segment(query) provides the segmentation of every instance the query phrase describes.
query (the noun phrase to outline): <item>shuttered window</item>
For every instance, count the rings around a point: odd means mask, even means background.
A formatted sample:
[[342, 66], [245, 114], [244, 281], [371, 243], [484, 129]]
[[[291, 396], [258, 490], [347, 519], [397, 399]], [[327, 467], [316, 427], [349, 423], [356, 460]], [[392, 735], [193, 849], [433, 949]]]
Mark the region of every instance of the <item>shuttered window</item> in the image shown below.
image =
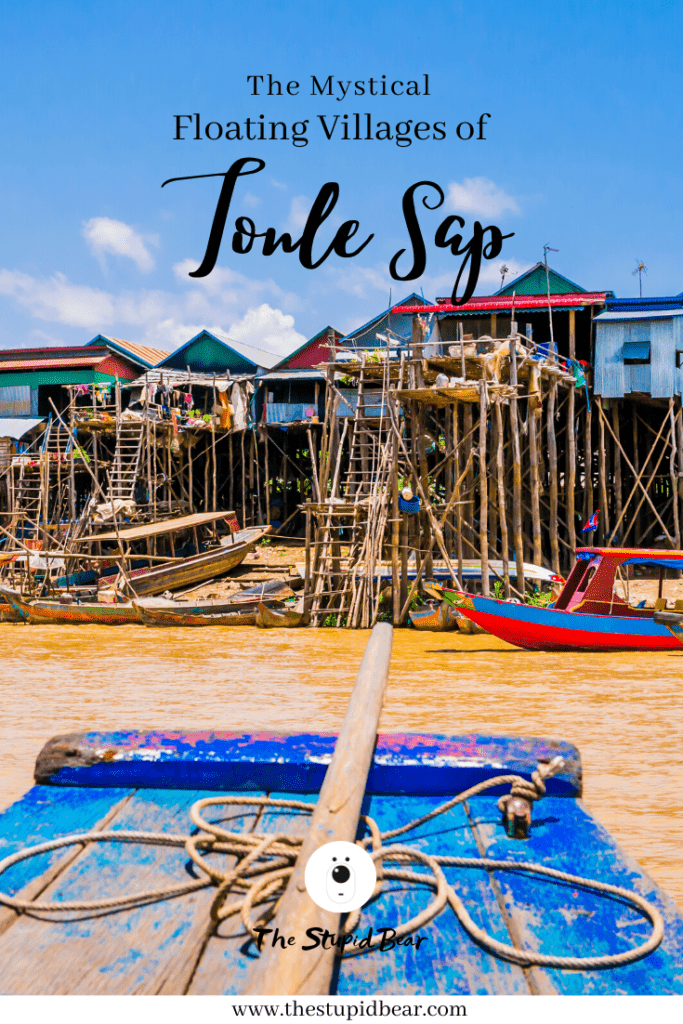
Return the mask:
[[639, 341], [625, 342], [623, 346], [623, 360], [625, 365], [641, 365], [650, 364], [651, 360], [650, 355], [650, 340], [645, 341]]

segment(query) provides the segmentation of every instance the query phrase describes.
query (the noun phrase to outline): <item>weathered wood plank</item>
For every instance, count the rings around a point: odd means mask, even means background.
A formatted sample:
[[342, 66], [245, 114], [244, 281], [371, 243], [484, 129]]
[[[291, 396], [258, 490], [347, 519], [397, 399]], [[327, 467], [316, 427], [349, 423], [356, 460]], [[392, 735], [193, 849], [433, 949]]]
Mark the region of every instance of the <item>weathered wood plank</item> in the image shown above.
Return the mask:
[[[189, 980], [203, 946], [210, 921], [209, 909], [216, 890], [209, 888], [180, 897], [116, 913], [71, 914], [69, 921], [49, 921], [23, 916], [0, 939], [0, 991], [7, 994], [145, 994], [182, 992]], [[107, 843], [91, 845], [45, 892], [45, 898], [59, 900], [94, 899], [172, 885], [191, 874], [183, 849]], [[197, 798], [214, 795], [206, 792], [145, 790], [134, 795], [117, 814], [111, 828], [185, 833], [190, 830], [189, 808]], [[254, 808], [228, 807], [217, 813], [234, 828], [252, 828]], [[82, 820], [72, 831], [83, 830]]]
[[[683, 921], [672, 900], [665, 896], [578, 801], [547, 797], [534, 807], [534, 820], [530, 840], [523, 842], [508, 839], [500, 825], [500, 816], [494, 799], [482, 796], [470, 801], [470, 811], [488, 857], [537, 862], [571, 873], [635, 890], [659, 908], [665, 920], [665, 940], [657, 951], [637, 963], [612, 969], [583, 972], [537, 969], [560, 994], [683, 994]], [[650, 924], [636, 910], [620, 902], [580, 888], [522, 874], [499, 872], [495, 874], [514, 928], [528, 948], [554, 955], [592, 956], [612, 953], [637, 946], [650, 934]]]
[[[62, 736], [50, 741], [39, 756], [37, 770], [57, 786], [110, 786], [123, 781], [136, 788], [188, 790], [319, 792], [338, 739], [334, 734], [288, 734], [269, 732], [246, 734], [224, 731], [128, 730], [108, 733], [92, 732], [69, 736], [68, 748], [72, 751], [64, 765], [60, 756], [53, 756], [54, 749], [65, 746]], [[548, 781], [549, 793], [572, 796], [581, 794], [581, 765], [579, 751], [567, 741], [529, 737], [505, 737], [476, 734], [452, 735], [400, 733], [378, 735], [365, 790], [367, 794], [423, 793], [452, 795], [496, 774], [514, 772], [530, 774], [539, 762], [560, 755], [566, 764], [562, 772]], [[83, 767], [71, 766], [78, 760]]]
[[[336, 992], [345, 995], [395, 994], [528, 994], [529, 990], [523, 971], [518, 967], [490, 956], [470, 940], [449, 908], [418, 932], [427, 939], [418, 949], [412, 945], [341, 960]], [[459, 806], [436, 819], [392, 841], [398, 844], [412, 846], [423, 852], [454, 856], [477, 857], [479, 852], [463, 808]], [[366, 935], [369, 928], [395, 927], [413, 916], [426, 906], [433, 894], [433, 890], [397, 882], [385, 882], [385, 892], [378, 901], [364, 908], [356, 935]], [[476, 923], [501, 941], [509, 943], [510, 938], [486, 871], [446, 869], [446, 877], [456, 887]], [[366, 812], [374, 818], [382, 831], [389, 831], [436, 808], [441, 801], [432, 797], [413, 797], [407, 798], [373, 797]]]
[[[248, 974], [258, 955], [250, 935], [245, 929], [239, 917], [232, 917], [221, 922], [209, 938], [193, 977], [188, 991], [190, 995], [225, 994], [236, 995], [243, 992], [247, 984]], [[258, 822], [257, 830], [259, 834], [285, 834], [302, 837], [306, 835], [312, 816], [294, 809], [265, 808]], [[302, 794], [298, 793], [269, 793], [272, 798], [293, 799], [314, 804], [318, 799], [317, 794]]]
[[[132, 794], [132, 790], [90, 789], [85, 796], [81, 790], [65, 789], [55, 790], [37, 785], [0, 815], [0, 860], [24, 847], [31, 846], [73, 833], [104, 828], [111, 820], [126, 799]], [[34, 899], [82, 852], [82, 845], [51, 851], [18, 863], [0, 876], [0, 889], [10, 895], [18, 895], [23, 899]], [[0, 935], [19, 919], [17, 913], [10, 907], [0, 906]]]
[[[326, 843], [334, 841], [353, 841], [356, 835], [360, 810], [373, 757], [380, 715], [388, 679], [393, 632], [389, 624], [378, 624], [373, 629], [363, 657], [340, 731], [335, 750], [293, 872], [279, 906], [274, 922], [284, 934], [292, 934], [296, 928], [305, 933], [308, 927], [322, 920], [331, 932], [337, 929], [339, 914], [321, 910], [312, 900], [305, 889], [304, 872], [308, 859], [315, 850]], [[293, 947], [282, 949], [271, 947], [263, 951], [252, 972], [245, 991], [251, 994], [326, 994], [329, 990], [334, 962], [333, 954], [322, 949], [314, 951], [307, 957]]]

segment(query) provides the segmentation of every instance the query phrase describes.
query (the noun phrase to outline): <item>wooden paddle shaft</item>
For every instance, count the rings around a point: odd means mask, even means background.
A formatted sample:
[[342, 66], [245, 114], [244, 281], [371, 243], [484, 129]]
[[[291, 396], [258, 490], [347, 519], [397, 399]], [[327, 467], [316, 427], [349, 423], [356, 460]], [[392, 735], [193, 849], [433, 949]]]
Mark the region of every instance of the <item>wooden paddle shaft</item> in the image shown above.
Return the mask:
[[292, 876], [270, 928], [278, 928], [282, 937], [295, 936], [295, 944], [284, 948], [271, 944], [274, 933], [265, 936], [260, 956], [250, 974], [244, 994], [265, 995], [328, 995], [334, 966], [335, 948], [323, 950], [321, 945], [314, 949], [302, 951], [301, 946], [311, 942], [306, 937], [307, 928], [319, 927], [338, 933], [340, 915], [317, 907], [305, 889], [304, 874], [308, 859], [320, 846], [333, 841], [355, 841], [366, 783], [374, 752], [380, 715], [388, 679], [393, 633], [391, 625], [381, 622], [375, 626], [365, 651], [331, 761], [324, 778], [317, 803]]

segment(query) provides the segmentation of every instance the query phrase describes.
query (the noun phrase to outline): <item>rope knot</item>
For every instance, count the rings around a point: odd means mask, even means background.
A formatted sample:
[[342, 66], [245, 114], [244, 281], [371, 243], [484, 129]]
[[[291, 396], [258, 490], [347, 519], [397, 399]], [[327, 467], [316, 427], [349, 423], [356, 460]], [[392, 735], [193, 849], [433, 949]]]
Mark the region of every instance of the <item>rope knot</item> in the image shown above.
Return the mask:
[[524, 839], [528, 838], [531, 825], [531, 809], [534, 801], [539, 800], [546, 794], [545, 780], [553, 776], [564, 767], [564, 759], [557, 755], [548, 763], [539, 763], [530, 780], [517, 776], [512, 782], [510, 792], [499, 799], [497, 806], [503, 817], [503, 822], [507, 835], [511, 838]]

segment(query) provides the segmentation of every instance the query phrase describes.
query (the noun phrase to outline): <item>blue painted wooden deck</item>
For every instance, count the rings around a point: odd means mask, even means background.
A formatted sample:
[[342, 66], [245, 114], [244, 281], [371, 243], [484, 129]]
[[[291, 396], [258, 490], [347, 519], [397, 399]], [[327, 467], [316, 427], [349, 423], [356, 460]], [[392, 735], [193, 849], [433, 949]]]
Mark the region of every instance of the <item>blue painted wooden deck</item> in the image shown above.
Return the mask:
[[[448, 909], [419, 933], [427, 938], [418, 951], [412, 946], [341, 960], [332, 990], [340, 994], [512, 994], [537, 993], [646, 994], [683, 993], [683, 920], [674, 905], [615, 843], [580, 802], [580, 760], [574, 748], [557, 742], [476, 737], [401, 737], [380, 737], [363, 807], [384, 831], [423, 814], [475, 781], [514, 770], [528, 776], [539, 756], [553, 756], [561, 747], [570, 767], [548, 783], [549, 795], [534, 806], [532, 834], [528, 842], [509, 839], [502, 828], [495, 795], [479, 796], [397, 840], [428, 852], [534, 861], [636, 890], [660, 908], [665, 921], [665, 939], [659, 949], [640, 962], [613, 970], [576, 972], [517, 967], [478, 948]], [[111, 752], [87, 767], [59, 769], [51, 785], [38, 785], [0, 816], [0, 858], [23, 846], [98, 827], [189, 832], [189, 808], [198, 798], [233, 791], [315, 801], [320, 769], [330, 760], [333, 737], [214, 734], [129, 733], [81, 736], [80, 747]], [[229, 919], [214, 932], [208, 914], [215, 890], [209, 888], [177, 898], [116, 913], [73, 914], [70, 921], [43, 920], [0, 908], [0, 992], [42, 994], [240, 994], [256, 953], [239, 920]], [[623, 902], [519, 873], [450, 868], [445, 870], [476, 922], [501, 941], [561, 955], [590, 955], [632, 948], [648, 936], [650, 924]], [[15, 866], [0, 878], [2, 891], [63, 900], [99, 898], [172, 884], [195, 871], [182, 849], [110, 843], [53, 852]], [[387, 891], [363, 911], [358, 931], [395, 926], [429, 902], [431, 891], [387, 882]], [[299, 812], [238, 806], [212, 809], [208, 817], [232, 828], [262, 832], [304, 832], [309, 818]], [[167, 765], [167, 777], [155, 770], [150, 789], [140, 783], [142, 765]], [[272, 785], [257, 788], [260, 763]], [[201, 764], [214, 784], [189, 786], [202, 780]], [[153, 753], [155, 741], [166, 750], [163, 761]], [[178, 763], [187, 767], [184, 786], [179, 782]], [[433, 779], [440, 770], [445, 790]]]

